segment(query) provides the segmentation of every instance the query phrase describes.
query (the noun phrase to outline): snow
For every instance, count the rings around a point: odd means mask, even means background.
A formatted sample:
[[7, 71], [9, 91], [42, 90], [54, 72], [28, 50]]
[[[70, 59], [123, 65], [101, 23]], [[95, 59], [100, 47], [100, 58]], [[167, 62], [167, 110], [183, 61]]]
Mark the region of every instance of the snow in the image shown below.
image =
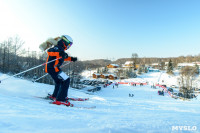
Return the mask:
[[[119, 87], [113, 89], [112, 85], [102, 89], [102, 90], [91, 95], [72, 89], [69, 90], [69, 97], [77, 97], [90, 98], [90, 101], [78, 102], [71, 102], [76, 105], [81, 106], [91, 106], [95, 105], [96, 109], [89, 109], [68, 107], [49, 104], [47, 100], [36, 98], [33, 96], [45, 96], [49, 93], [52, 93], [54, 86], [40, 83], [35, 83], [17, 78], [10, 78], [1, 82], [0, 84], [0, 102], [1, 100], [0, 109], [0, 133], [68, 133], [112, 133], [134, 133], [147, 132], [151, 133], [185, 132], [200, 132], [200, 96], [196, 99], [188, 101], [184, 101], [172, 98], [166, 94], [165, 96], [159, 96], [157, 93], [158, 89], [152, 89], [150, 85], [142, 86], [119, 85]], [[176, 84], [175, 77], [167, 75], [166, 73], [161, 72], [159, 73], [149, 73], [134, 79], [126, 79], [125, 81], [140, 81], [152, 83], [164, 81], [167, 84]], [[180, 128], [177, 130], [172, 127], [177, 126], [181, 127], [184, 126], [197, 127], [195, 128], [184, 130]], [[0, 74], [0, 80], [8, 76], [4, 74]], [[129, 97], [129, 94], [134, 94], [134, 97]]]
[[88, 71], [90, 70], [85, 70], [84, 73], [83, 71], [81, 75], [86, 78], [91, 78], [93, 73], [97, 73], [97, 71], [96, 70], [92, 70]]
[[180, 67], [187, 66], [195, 66], [195, 64], [193, 63], [178, 63], [177, 67], [178, 66]]
[[133, 64], [133, 61], [127, 61], [126, 60], [125, 65]]

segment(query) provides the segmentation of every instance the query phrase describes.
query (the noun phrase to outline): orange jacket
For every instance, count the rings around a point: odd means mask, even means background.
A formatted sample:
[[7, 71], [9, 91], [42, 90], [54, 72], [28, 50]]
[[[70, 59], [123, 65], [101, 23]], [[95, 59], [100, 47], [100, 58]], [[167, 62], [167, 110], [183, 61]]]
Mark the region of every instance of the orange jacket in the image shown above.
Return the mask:
[[[48, 62], [54, 60], [56, 61], [51, 62], [47, 64], [46, 64], [45, 68], [45, 72], [48, 73], [56, 73], [60, 71], [61, 69], [59, 68], [62, 64], [64, 61], [71, 61], [71, 57], [69, 57], [65, 59], [62, 58], [59, 53], [64, 51], [61, 47], [57, 46], [56, 46], [52, 48], [50, 48], [47, 52], [48, 56], [46, 62]], [[58, 60], [55, 60], [56, 59]]]

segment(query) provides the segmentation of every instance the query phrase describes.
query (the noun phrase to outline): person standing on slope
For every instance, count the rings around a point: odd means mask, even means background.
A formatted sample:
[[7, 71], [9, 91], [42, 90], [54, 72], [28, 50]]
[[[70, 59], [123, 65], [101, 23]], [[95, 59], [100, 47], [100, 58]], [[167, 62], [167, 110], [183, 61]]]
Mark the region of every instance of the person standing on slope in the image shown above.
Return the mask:
[[[70, 102], [67, 100], [69, 84], [70, 84], [70, 80], [69, 76], [64, 73], [60, 68], [60, 67], [64, 61], [70, 61], [74, 62], [77, 61], [77, 57], [70, 57], [66, 52], [65, 54], [65, 50], [67, 50], [72, 46], [73, 42], [72, 38], [71, 37], [67, 35], [63, 35], [63, 36], [56, 38], [57, 39], [56, 42], [58, 44], [54, 44], [55, 46], [47, 50], [48, 57], [47, 58], [47, 62], [54, 60], [56, 61], [54, 61], [47, 64], [46, 64], [45, 68], [45, 72], [51, 75], [55, 83], [55, 88], [53, 93], [49, 98], [56, 100], [52, 103], [55, 104], [59, 105], [61, 104], [65, 104], [66, 106], [70, 106]], [[56, 59], [58, 60], [55, 60]]]

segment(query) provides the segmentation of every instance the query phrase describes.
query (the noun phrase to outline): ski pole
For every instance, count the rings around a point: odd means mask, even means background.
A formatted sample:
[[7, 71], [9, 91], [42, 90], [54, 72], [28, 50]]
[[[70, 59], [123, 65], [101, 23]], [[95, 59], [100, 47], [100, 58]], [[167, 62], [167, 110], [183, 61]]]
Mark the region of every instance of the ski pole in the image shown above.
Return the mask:
[[[46, 73], [46, 74], [32, 81], [35, 82], [44, 77], [48, 75], [48, 73]], [[60, 67], [60, 68], [64, 67], [64, 66], [69, 64], [71, 62], [69, 62], [65, 64]], [[56, 67], [56, 66], [55, 65], [55, 67]]]
[[21, 72], [11, 76], [3, 79], [1, 81], [0, 79], [0, 83], [4, 80], [6, 80], [12, 77], [14, 77], [29, 71], [33, 70], [37, 68], [45, 65], [52, 62], [61, 58], [62, 57], [58, 58], [57, 58], [53, 60], [39, 65], [31, 68], [27, 70]]
[[87, 94], [93, 95], [94, 94], [83, 90], [77, 89], [75, 89], [71, 87], [69, 87], [69, 89], [80, 92], [83, 92]]
[[48, 75], [48, 73], [46, 73], [46, 74], [32, 81], [33, 82], [35, 82], [44, 77]]

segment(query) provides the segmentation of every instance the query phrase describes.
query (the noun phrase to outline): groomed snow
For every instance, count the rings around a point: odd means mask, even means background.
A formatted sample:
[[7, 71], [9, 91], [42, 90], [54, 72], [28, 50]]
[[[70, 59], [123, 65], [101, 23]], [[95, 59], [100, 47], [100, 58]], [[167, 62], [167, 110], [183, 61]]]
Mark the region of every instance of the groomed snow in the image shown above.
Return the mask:
[[[54, 86], [38, 83], [33, 83], [29, 81], [16, 78], [11, 78], [0, 83], [0, 133], [134, 133], [147, 132], [151, 133], [174, 132], [200, 132], [200, 103], [199, 96], [197, 99], [190, 101], [184, 101], [173, 99], [166, 94], [165, 96], [159, 96], [157, 93], [158, 89], [153, 89], [149, 86], [139, 86], [119, 85], [119, 87], [113, 89], [112, 85], [97, 92], [92, 95], [70, 89], [69, 92], [69, 97], [82, 97], [84, 98], [89, 97], [90, 101], [80, 102], [71, 102], [76, 105], [83, 106], [90, 106], [95, 105], [96, 109], [83, 109], [49, 104], [48, 101], [36, 98], [33, 96], [46, 96], [49, 92], [52, 93]], [[149, 73], [140, 79], [151, 82], [158, 81], [159, 77], [161, 73]], [[174, 126], [185, 126], [196, 127], [196, 129], [191, 131], [178, 129], [178, 130], [171, 128]], [[8, 75], [0, 74], [0, 79], [4, 78]], [[129, 94], [134, 94], [134, 97], [129, 97]], [[161, 76], [163, 80], [165, 76]]]

